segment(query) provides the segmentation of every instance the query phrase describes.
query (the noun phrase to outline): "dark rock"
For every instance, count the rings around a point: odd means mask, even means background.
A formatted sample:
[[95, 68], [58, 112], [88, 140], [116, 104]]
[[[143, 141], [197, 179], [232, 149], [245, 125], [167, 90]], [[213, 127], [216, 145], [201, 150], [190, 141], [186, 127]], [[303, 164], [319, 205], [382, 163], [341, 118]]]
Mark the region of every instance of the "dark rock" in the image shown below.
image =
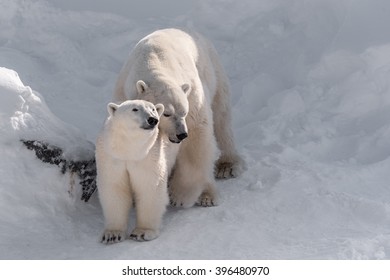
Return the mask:
[[57, 165], [61, 170], [62, 173], [71, 172], [77, 174], [80, 180], [80, 184], [82, 187], [82, 193], [81, 200], [87, 202], [96, 190], [96, 166], [95, 157], [88, 160], [77, 161], [67, 160], [64, 158], [62, 149], [58, 147], [41, 141], [33, 140], [21, 140], [24, 145], [30, 150], [35, 151], [36, 156], [41, 160], [46, 163]]

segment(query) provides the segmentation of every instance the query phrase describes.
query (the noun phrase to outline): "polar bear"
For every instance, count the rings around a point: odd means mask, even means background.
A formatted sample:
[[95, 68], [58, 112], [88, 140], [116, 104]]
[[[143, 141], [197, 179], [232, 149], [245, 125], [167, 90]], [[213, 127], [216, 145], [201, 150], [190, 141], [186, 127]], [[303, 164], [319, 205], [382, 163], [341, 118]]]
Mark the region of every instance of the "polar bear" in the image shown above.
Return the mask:
[[169, 182], [172, 205], [190, 207], [197, 202], [203, 206], [214, 206], [217, 202], [214, 176], [218, 178], [225, 178], [236, 177], [242, 172], [243, 162], [237, 152], [235, 147], [231, 125], [230, 93], [227, 79], [213, 46], [197, 33], [192, 35], [177, 29], [163, 29], [155, 32], [140, 40], [131, 52], [119, 75], [113, 96], [113, 102], [122, 102], [126, 100], [141, 99], [146, 100], [155, 104], [162, 103], [165, 108], [164, 113], [159, 126], [167, 135], [172, 145], [182, 143], [178, 154], [174, 172]]
[[134, 201], [136, 206], [137, 218], [136, 228], [132, 232], [130, 237], [138, 241], [151, 240], [158, 236], [162, 218], [169, 200], [167, 190], [167, 183], [169, 174], [172, 168], [179, 148], [168, 144], [169, 140], [159, 130], [157, 125], [165, 107], [161, 104], [153, 105], [152, 103], [141, 100], [124, 101], [119, 105], [110, 102], [107, 107], [109, 115], [97, 139], [96, 148], [97, 182], [99, 197], [103, 210], [105, 221], [105, 229], [100, 242], [107, 243], [116, 243], [124, 240], [128, 224], [129, 212]]

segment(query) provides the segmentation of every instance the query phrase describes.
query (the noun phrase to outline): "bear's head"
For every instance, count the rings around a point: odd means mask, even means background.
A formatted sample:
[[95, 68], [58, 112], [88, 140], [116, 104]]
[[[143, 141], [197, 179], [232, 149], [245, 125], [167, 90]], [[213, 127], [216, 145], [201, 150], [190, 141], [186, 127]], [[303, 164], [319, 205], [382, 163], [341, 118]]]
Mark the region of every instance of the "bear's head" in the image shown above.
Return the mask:
[[150, 149], [153, 145], [158, 135], [158, 124], [161, 116], [164, 110], [164, 106], [160, 104], [155, 105], [149, 102], [142, 100], [128, 100], [120, 104], [110, 103], [106, 106], [109, 114], [106, 124], [105, 144], [108, 152], [115, 157], [119, 159], [140, 159], [146, 156]]
[[162, 114], [164, 110], [164, 106], [161, 104], [157, 104], [155, 105], [149, 102], [142, 100], [128, 100], [118, 105], [114, 103], [110, 103], [106, 106], [109, 114], [109, 118], [114, 119], [117, 124], [122, 124], [123, 128], [128, 129], [128, 133], [131, 134], [136, 133], [139, 129], [144, 130], [153, 130], [157, 125]]
[[157, 104], [160, 103], [164, 105], [164, 112], [159, 127], [164, 133], [168, 135], [169, 140], [173, 143], [179, 143], [188, 136], [188, 130], [185, 118], [187, 115], [189, 110], [188, 95], [190, 91], [190, 84], [184, 84], [179, 87], [165, 81], [156, 82], [149, 86], [143, 81], [139, 80], [136, 84], [137, 94], [138, 98]]

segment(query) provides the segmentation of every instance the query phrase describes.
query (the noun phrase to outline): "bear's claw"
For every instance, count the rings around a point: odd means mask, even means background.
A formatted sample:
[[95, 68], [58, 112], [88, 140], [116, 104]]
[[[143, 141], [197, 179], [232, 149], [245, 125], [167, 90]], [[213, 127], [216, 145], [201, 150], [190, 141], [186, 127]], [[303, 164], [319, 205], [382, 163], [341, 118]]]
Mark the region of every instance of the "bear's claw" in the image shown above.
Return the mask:
[[116, 230], [105, 230], [101, 238], [101, 243], [106, 244], [112, 244], [116, 243], [121, 242], [124, 240], [125, 232]]
[[207, 192], [203, 192], [205, 193], [202, 193], [197, 202], [197, 205], [204, 207], [210, 207], [217, 206], [217, 203], [214, 197], [214, 196]]
[[149, 241], [154, 239], [158, 237], [159, 234], [157, 230], [135, 228], [130, 235], [130, 238], [137, 241]]
[[197, 202], [192, 199], [182, 194], [184, 193], [174, 193], [170, 192], [169, 195], [169, 202], [171, 206], [176, 207], [180, 207], [187, 208], [191, 207], [196, 203], [194, 202]]
[[235, 178], [239, 176], [245, 169], [245, 165], [243, 161], [239, 156], [235, 156], [233, 159], [229, 160], [224, 160], [220, 159], [216, 162], [215, 167], [215, 173], [214, 171], [215, 178], [220, 179], [226, 179]]

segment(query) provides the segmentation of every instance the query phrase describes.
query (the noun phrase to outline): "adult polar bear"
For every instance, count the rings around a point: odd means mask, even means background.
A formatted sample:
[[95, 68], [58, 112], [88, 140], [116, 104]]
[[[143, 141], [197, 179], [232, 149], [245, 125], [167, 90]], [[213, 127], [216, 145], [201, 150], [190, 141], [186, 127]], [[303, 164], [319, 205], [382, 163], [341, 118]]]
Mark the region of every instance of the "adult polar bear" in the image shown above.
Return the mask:
[[[140, 40], [130, 54], [119, 75], [113, 97], [113, 102], [122, 102], [129, 99], [142, 99], [156, 104], [161, 102], [165, 108], [160, 127], [168, 136], [173, 145], [181, 144], [173, 174], [169, 182], [172, 205], [190, 207], [197, 202], [204, 206], [213, 206], [216, 202], [216, 195], [214, 175], [218, 178], [226, 178], [235, 177], [241, 173], [243, 163], [236, 151], [231, 127], [230, 95], [228, 82], [215, 50], [211, 44], [198, 34], [190, 35], [178, 29], [163, 29], [155, 32]], [[217, 144], [220, 152], [219, 160]]]

